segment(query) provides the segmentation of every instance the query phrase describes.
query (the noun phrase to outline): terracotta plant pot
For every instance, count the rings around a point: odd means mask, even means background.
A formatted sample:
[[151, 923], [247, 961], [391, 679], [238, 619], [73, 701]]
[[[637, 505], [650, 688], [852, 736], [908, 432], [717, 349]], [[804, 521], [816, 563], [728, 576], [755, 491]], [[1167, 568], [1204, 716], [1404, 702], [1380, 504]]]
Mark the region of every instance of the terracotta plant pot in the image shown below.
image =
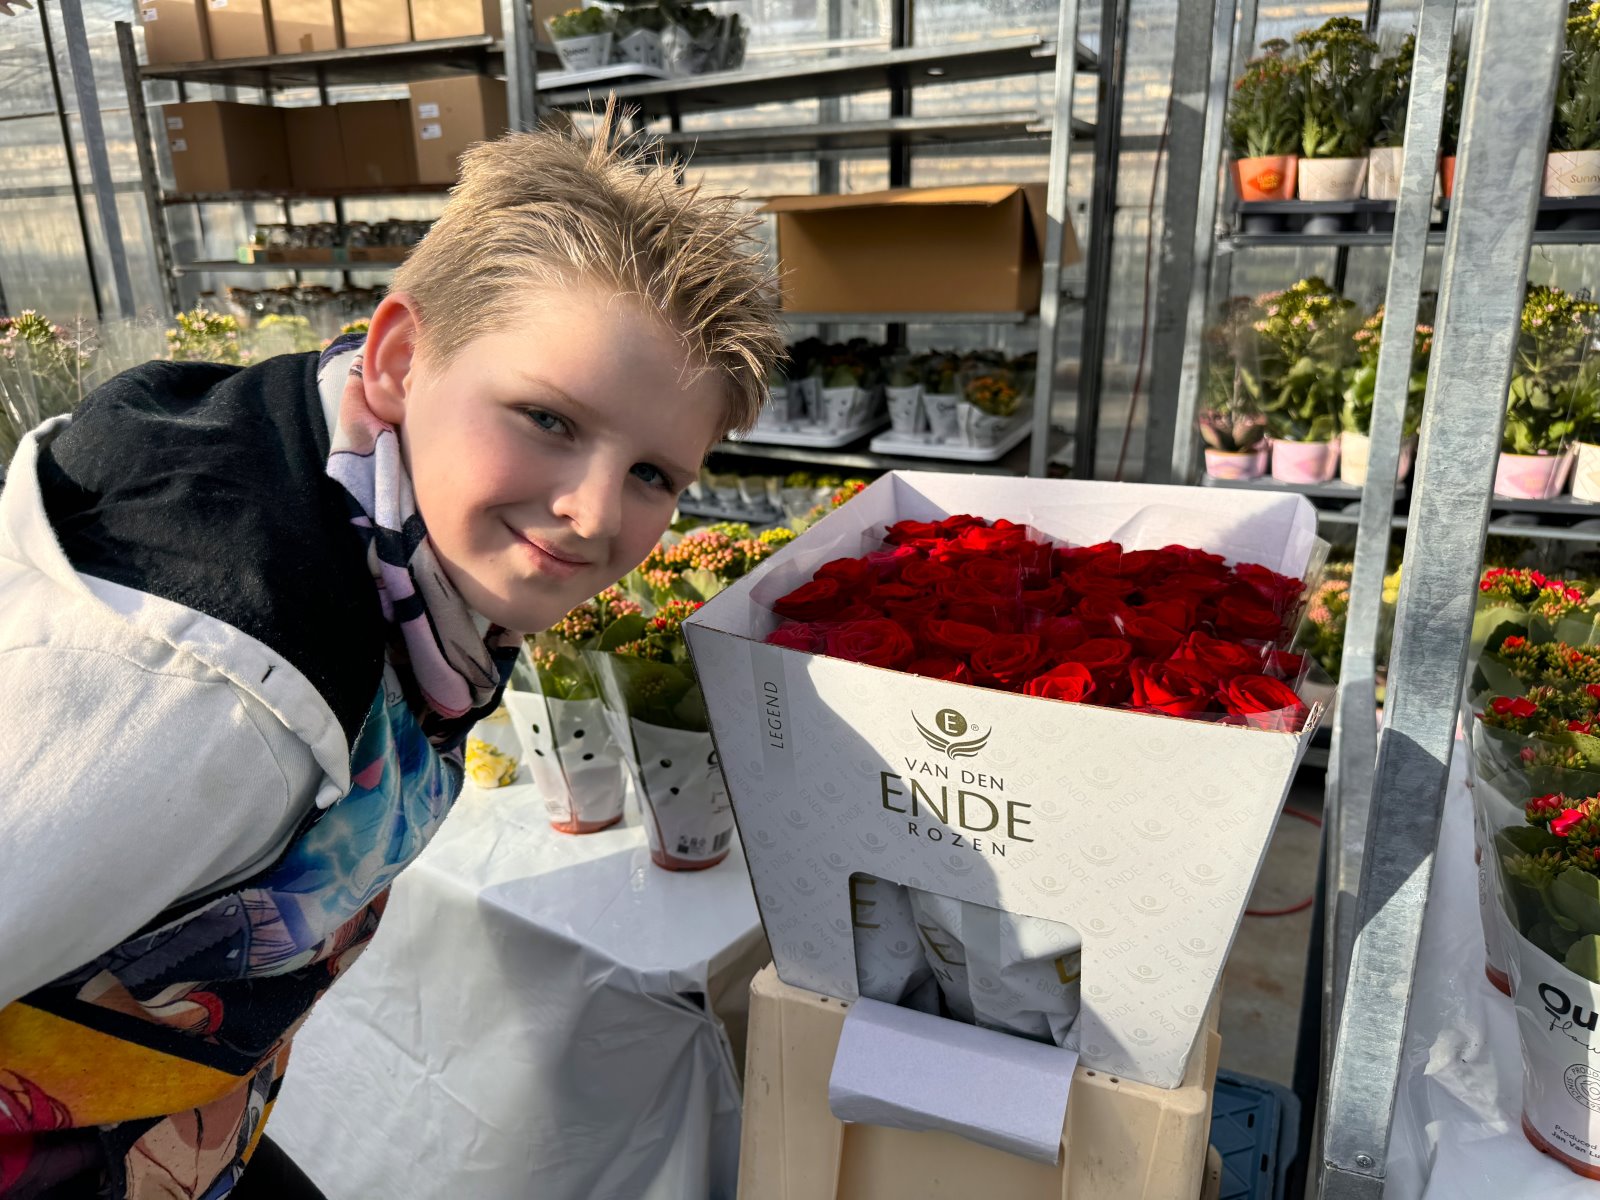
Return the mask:
[[1455, 155], [1449, 155], [1441, 158], [1439, 171], [1442, 195], [1446, 197], [1453, 197], [1456, 163], [1457, 159]]
[[1404, 151], [1402, 147], [1385, 147], [1372, 149], [1368, 154], [1367, 195], [1369, 199], [1396, 200], [1398, 196]]
[[1267, 466], [1268, 446], [1264, 443], [1247, 451], [1226, 451], [1208, 447], [1204, 450], [1206, 474], [1213, 478], [1227, 480], [1257, 479], [1264, 474]]
[[1340, 445], [1337, 440], [1325, 442], [1302, 442], [1278, 439], [1271, 441], [1271, 476], [1281, 482], [1305, 484], [1325, 483], [1332, 479], [1337, 470]]
[[1579, 442], [1575, 448], [1574, 467], [1572, 475], [1571, 494], [1577, 499], [1594, 502], [1600, 501], [1600, 445]]
[[1237, 197], [1243, 202], [1285, 200], [1294, 198], [1296, 187], [1298, 158], [1294, 155], [1252, 157], [1235, 160], [1231, 166]]
[[1560, 151], [1547, 153], [1542, 194], [1554, 197], [1575, 197], [1600, 195], [1600, 150]]
[[[1370, 436], [1349, 431], [1340, 434], [1340, 458], [1339, 473], [1342, 481], [1355, 486], [1365, 486], [1370, 452]], [[1402, 444], [1399, 455], [1397, 480], [1406, 480], [1411, 468], [1417, 443], [1417, 438], [1408, 438]]]
[[1298, 166], [1298, 194], [1300, 199], [1315, 201], [1340, 201], [1360, 198], [1368, 167], [1368, 160], [1365, 156], [1358, 158], [1301, 159]]
[[1495, 495], [1507, 498], [1543, 500], [1552, 498], [1560, 493], [1573, 458], [1569, 453], [1533, 455], [1501, 453], [1498, 460], [1494, 488]]

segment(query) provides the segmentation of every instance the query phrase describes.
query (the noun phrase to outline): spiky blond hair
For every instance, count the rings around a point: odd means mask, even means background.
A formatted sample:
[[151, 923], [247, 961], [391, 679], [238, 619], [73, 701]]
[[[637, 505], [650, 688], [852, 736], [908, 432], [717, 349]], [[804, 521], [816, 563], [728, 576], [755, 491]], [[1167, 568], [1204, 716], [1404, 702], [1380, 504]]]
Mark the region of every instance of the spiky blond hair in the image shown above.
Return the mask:
[[648, 159], [639, 145], [615, 139], [616, 113], [609, 105], [592, 138], [575, 132], [514, 133], [472, 148], [462, 157], [462, 174], [438, 220], [395, 274], [392, 289], [409, 294], [417, 306], [425, 349], [438, 364], [448, 363], [471, 337], [509, 323], [528, 300], [528, 288], [594, 283], [643, 302], [681, 340], [692, 368], [716, 372], [728, 397], [725, 428], [744, 432], [753, 425], [766, 394], [767, 370], [782, 353], [775, 275], [751, 233], [757, 219], [742, 212], [737, 197], [709, 195], [679, 180], [670, 166]]

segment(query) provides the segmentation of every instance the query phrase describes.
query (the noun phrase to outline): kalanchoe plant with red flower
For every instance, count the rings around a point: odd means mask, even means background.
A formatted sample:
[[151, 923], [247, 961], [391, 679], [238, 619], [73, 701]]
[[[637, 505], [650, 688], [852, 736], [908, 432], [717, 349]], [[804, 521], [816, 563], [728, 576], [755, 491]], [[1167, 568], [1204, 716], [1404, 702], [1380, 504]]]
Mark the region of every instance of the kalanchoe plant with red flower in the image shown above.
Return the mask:
[[1600, 983], [1600, 795], [1556, 792], [1534, 795], [1523, 804], [1526, 824], [1501, 830], [1495, 840], [1501, 869], [1502, 897], [1509, 919], [1524, 937], [1568, 969], [1594, 983]]
[[1600, 613], [1590, 598], [1595, 589], [1588, 582], [1550, 577], [1531, 569], [1493, 567], [1485, 570], [1480, 580], [1471, 642], [1473, 657], [1498, 648], [1505, 638], [1518, 635], [1536, 643], [1558, 641], [1582, 648], [1600, 639], [1595, 620]]
[[807, 582], [773, 602], [773, 611], [786, 621], [768, 637], [773, 644], [914, 674], [1046, 698], [1187, 717], [1202, 717], [1289, 731], [1300, 729], [1309, 708], [1296, 691], [1306, 660], [1286, 649], [1303, 607], [1304, 584], [1253, 563], [1229, 564], [1220, 556], [1184, 546], [1132, 551], [1110, 542], [1089, 546], [1054, 546], [1014, 522], [959, 515], [932, 522], [902, 521], [885, 530], [881, 550], [824, 563]]

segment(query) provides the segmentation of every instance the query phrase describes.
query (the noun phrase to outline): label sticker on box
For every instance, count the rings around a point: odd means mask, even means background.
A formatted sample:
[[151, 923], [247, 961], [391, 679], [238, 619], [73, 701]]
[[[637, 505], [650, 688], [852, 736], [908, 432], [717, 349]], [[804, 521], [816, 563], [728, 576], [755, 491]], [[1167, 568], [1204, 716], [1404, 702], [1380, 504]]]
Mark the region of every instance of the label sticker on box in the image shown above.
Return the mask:
[[157, 21], [159, 16], [159, 10], [153, 7], [142, 9], [142, 18], [145, 23], [151, 23]]
[[209, 5], [212, 10], [222, 9], [228, 7], [228, 0], [209, 0]]
[[442, 125], [438, 123], [429, 123], [421, 126], [420, 135], [420, 140], [436, 140], [442, 138]]
[[185, 152], [187, 149], [186, 139], [182, 138], [171, 139], [169, 148], [173, 152]]
[[422, 119], [436, 119], [441, 116], [439, 103], [434, 102], [427, 102], [418, 104], [417, 109], [417, 116]]
[[169, 131], [177, 131], [184, 129], [184, 121], [182, 117], [176, 116], [169, 116], [166, 120], [166, 126]]

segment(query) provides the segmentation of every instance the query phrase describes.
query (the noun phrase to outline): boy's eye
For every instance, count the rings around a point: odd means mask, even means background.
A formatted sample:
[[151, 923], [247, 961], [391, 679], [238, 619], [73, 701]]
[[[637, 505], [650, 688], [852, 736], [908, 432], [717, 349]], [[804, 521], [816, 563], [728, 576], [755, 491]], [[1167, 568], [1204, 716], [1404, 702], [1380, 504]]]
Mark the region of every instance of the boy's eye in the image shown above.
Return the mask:
[[645, 463], [634, 464], [632, 471], [633, 475], [652, 487], [658, 487], [670, 492], [674, 492], [678, 490], [663, 471], [651, 464]]
[[530, 420], [541, 430], [548, 433], [557, 434], [568, 432], [567, 422], [562, 418], [545, 410], [535, 409], [526, 410]]

